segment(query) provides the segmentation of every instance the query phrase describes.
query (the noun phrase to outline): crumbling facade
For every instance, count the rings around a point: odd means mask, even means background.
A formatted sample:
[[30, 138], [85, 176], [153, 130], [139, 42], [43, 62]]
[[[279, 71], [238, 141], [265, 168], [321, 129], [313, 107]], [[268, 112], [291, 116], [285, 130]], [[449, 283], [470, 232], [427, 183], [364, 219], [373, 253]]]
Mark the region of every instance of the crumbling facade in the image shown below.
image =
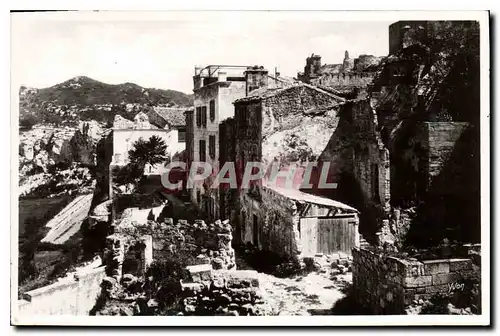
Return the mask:
[[[461, 256], [454, 258], [445, 258], [429, 260], [419, 260], [386, 254], [361, 248], [353, 250], [353, 281], [354, 295], [358, 305], [373, 314], [419, 314], [425, 301], [438, 296], [450, 298], [467, 295], [463, 292], [475, 293], [474, 297], [477, 301], [471, 303], [476, 314], [480, 305], [480, 264], [474, 256], [480, 251], [480, 246], [467, 246], [461, 246]], [[469, 315], [473, 313], [470, 309]]]
[[[339, 226], [339, 213], [346, 214], [345, 228], [352, 227], [352, 230], [346, 229], [346, 238], [349, 242], [342, 246], [349, 255], [351, 247], [359, 243], [357, 236], [357, 210], [341, 203], [308, 194], [299, 190], [304, 178], [304, 169], [298, 169], [294, 177], [294, 186], [279, 187], [281, 182], [269, 186], [265, 178], [247, 187], [232, 189], [221, 187], [219, 203], [222, 213], [229, 218], [234, 227], [235, 241], [239, 244], [251, 244], [260, 249], [273, 252], [283, 257], [298, 258], [317, 253], [332, 253], [341, 249], [340, 245], [333, 247], [333, 236], [321, 243], [314, 239], [324, 235], [319, 231], [330, 225]], [[305, 126], [305, 119], [309, 119], [313, 127], [322, 126], [314, 130], [329, 133], [335, 126], [335, 109], [346, 100], [309, 84], [301, 83], [281, 88], [271, 88], [266, 85], [265, 74], [255, 74], [257, 83], [261, 83], [261, 87], [255, 88], [248, 96], [235, 101], [235, 117], [221, 125], [221, 137], [225, 140], [220, 152], [225, 156], [220, 158], [220, 165], [229, 162], [235, 162], [239, 182], [241, 182], [243, 172], [248, 162], [260, 162], [271, 165], [276, 159], [283, 161], [298, 160], [304, 163], [308, 160], [314, 160], [314, 153], [305, 142], [302, 146], [307, 149], [303, 151], [299, 148], [297, 152], [284, 154], [274, 150], [278, 144], [272, 139], [274, 135], [291, 132], [287, 137], [300, 142], [302, 138], [295, 139], [294, 128]], [[317, 219], [322, 216], [326, 218], [324, 222]], [[320, 139], [322, 134], [315, 134]], [[316, 147], [322, 147], [319, 142]]]
[[[411, 239], [413, 243], [428, 244], [437, 244], [445, 237], [475, 242], [479, 236], [473, 225], [478, 225], [478, 191], [474, 186], [477, 176], [477, 124], [478, 106], [471, 106], [468, 98], [459, 104], [461, 97], [451, 92], [461, 92], [472, 101], [477, 98], [475, 86], [466, 86], [478, 79], [472, 71], [474, 66], [476, 37], [471, 22], [414, 22], [406, 28], [406, 22], [398, 22], [391, 26], [390, 43], [399, 50], [383, 61], [375, 79], [369, 88], [368, 97], [347, 103], [340, 109], [338, 126], [327, 147], [321, 155], [322, 161], [331, 161], [336, 170], [331, 172], [340, 185], [336, 190], [324, 196], [342, 201], [360, 210], [360, 229], [364, 236], [374, 244], [377, 240], [377, 234], [383, 240], [403, 243], [407, 234], [417, 234], [418, 238]], [[437, 52], [444, 47], [444, 36], [454, 36], [471, 43], [448, 41], [447, 53], [460, 52], [454, 64]], [[417, 29], [419, 38], [406, 43], [397, 31], [397, 27], [407, 29]], [[460, 225], [459, 212], [462, 218], [469, 218], [471, 225]], [[469, 50], [455, 49], [454, 43], [471, 46]], [[445, 83], [448, 78], [456, 78], [460, 85]], [[472, 72], [464, 71], [468, 66]], [[462, 57], [469, 59], [462, 62]]]
[[[161, 218], [162, 207], [143, 210], [129, 209], [115, 223], [112, 235], [108, 236], [103, 259], [106, 265], [108, 276], [113, 276], [120, 279], [124, 273], [139, 276], [143, 275], [154, 260], [159, 261], [168, 253], [176, 253], [177, 249], [182, 248], [181, 253], [187, 253], [200, 264], [209, 264], [215, 270], [224, 269], [228, 270], [236, 268], [234, 251], [231, 246], [232, 237], [231, 228], [228, 222], [218, 220], [213, 223], [206, 223], [202, 220], [196, 220], [193, 224], [185, 220], [179, 220], [175, 223], [172, 218]], [[150, 214], [146, 217], [141, 215], [141, 213]]]

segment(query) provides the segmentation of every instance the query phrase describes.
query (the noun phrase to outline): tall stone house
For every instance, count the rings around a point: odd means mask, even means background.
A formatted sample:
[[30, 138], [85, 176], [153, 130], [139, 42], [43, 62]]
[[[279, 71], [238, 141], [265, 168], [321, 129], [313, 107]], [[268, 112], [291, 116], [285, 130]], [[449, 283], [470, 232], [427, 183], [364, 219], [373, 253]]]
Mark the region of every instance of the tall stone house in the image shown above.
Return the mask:
[[[289, 79], [281, 78], [277, 72], [273, 77], [263, 67], [251, 66], [208, 65], [204, 67], [195, 67], [195, 73], [193, 77], [194, 108], [186, 111], [186, 153], [188, 168], [194, 162], [207, 162], [214, 168], [214, 172], [218, 172], [219, 154], [219, 124], [234, 115], [233, 101], [244, 97], [256, 87], [260, 85], [261, 75], [274, 86], [281, 86], [289, 84]], [[216, 219], [220, 217], [218, 202], [218, 190], [209, 188], [210, 177], [204, 183], [196, 184], [188, 190], [191, 201], [211, 219]]]

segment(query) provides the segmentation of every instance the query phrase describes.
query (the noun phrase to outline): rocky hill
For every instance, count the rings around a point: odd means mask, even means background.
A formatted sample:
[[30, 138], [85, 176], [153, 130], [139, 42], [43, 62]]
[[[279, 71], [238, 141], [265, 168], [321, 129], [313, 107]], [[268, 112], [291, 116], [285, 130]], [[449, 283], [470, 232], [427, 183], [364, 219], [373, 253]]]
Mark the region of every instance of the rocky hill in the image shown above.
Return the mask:
[[92, 120], [103, 122], [112, 122], [115, 114], [127, 114], [138, 107], [143, 108], [153, 106], [190, 106], [193, 101], [193, 96], [178, 91], [147, 88], [131, 83], [113, 85], [100, 82], [85, 76], [79, 76], [47, 88], [38, 89], [21, 86], [20, 91], [20, 126], [25, 127], [39, 123], [62, 124], [76, 126], [79, 121]]

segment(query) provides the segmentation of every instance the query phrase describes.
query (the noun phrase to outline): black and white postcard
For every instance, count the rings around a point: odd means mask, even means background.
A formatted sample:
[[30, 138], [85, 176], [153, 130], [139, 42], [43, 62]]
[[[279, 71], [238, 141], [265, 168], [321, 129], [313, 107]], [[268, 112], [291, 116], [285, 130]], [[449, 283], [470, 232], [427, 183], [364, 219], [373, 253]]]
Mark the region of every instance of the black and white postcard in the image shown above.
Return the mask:
[[361, 12], [337, 11], [78, 11], [70, 12], [11, 12], [11, 73], [12, 111], [11, 320], [13, 325], [250, 325], [329, 325], [490, 325], [490, 154], [489, 13], [485, 11], [440, 12], [384, 11]]

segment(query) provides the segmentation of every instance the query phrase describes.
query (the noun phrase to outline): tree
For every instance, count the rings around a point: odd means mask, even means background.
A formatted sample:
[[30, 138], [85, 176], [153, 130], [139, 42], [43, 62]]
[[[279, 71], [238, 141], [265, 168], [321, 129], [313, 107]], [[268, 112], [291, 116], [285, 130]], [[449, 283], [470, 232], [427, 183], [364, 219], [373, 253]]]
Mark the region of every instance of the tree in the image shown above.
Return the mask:
[[145, 141], [141, 138], [133, 144], [133, 149], [129, 150], [129, 155], [130, 163], [138, 167], [143, 170], [146, 164], [155, 165], [159, 163], [162, 163], [167, 161], [166, 151], [168, 147], [164, 140], [155, 135], [150, 137], [148, 141]]
[[29, 115], [22, 116], [20, 119], [20, 124], [19, 122], [20, 127], [28, 130], [32, 129], [33, 126], [37, 123], [38, 123], [38, 120], [35, 115], [31, 114], [27, 114]]
[[24, 232], [19, 241], [19, 282], [20, 284], [29, 278], [37, 275], [38, 271], [34, 260], [40, 241], [43, 235], [39, 232], [42, 221], [33, 216], [29, 216], [24, 222]]

